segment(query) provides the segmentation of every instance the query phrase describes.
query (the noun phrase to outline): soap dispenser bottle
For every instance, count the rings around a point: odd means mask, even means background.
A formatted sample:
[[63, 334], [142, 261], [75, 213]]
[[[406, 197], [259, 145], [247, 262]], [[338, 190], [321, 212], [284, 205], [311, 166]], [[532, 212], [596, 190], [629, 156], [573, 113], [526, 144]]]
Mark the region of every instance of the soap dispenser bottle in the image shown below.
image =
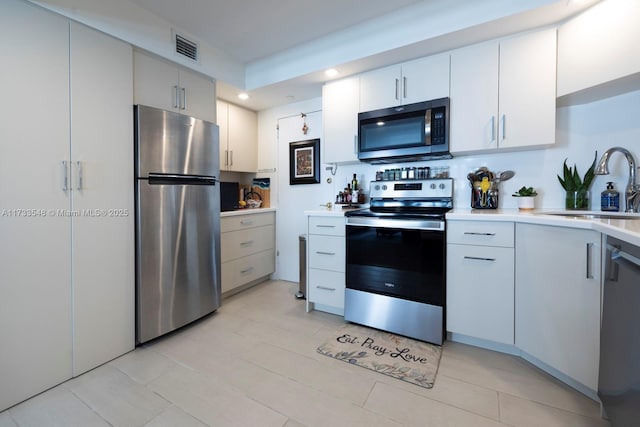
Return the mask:
[[618, 191], [616, 191], [613, 185], [613, 182], [608, 182], [605, 190], [601, 194], [601, 211], [619, 211], [619, 204], [620, 196]]

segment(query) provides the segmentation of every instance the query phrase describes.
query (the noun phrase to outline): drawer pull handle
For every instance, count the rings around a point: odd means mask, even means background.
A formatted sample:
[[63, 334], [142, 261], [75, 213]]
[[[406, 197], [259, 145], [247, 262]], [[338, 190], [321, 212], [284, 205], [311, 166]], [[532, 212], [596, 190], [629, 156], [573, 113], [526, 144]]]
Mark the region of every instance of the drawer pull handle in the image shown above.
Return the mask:
[[335, 225], [328, 225], [318, 224], [317, 227], [320, 228], [335, 228]]
[[251, 272], [254, 268], [252, 267], [250, 267], [246, 269], [240, 271], [241, 274], [245, 274]]
[[252, 240], [248, 241], [242, 242], [240, 244], [241, 246], [245, 246], [252, 245], [254, 241]]
[[336, 291], [336, 288], [329, 287], [317, 285], [316, 288], [322, 290], [332, 291]]
[[464, 256], [464, 259], [472, 260], [489, 261], [494, 262], [497, 260], [494, 258], [486, 258], [480, 257]]
[[497, 234], [495, 233], [490, 233], [472, 232], [464, 232], [465, 235], [470, 235], [487, 236], [494, 236]]
[[322, 255], [327, 255], [332, 256], [336, 254], [333, 252], [328, 252], [316, 251], [317, 254]]
[[240, 223], [242, 225], [252, 225], [253, 223], [253, 221], [251, 220], [241, 220]]

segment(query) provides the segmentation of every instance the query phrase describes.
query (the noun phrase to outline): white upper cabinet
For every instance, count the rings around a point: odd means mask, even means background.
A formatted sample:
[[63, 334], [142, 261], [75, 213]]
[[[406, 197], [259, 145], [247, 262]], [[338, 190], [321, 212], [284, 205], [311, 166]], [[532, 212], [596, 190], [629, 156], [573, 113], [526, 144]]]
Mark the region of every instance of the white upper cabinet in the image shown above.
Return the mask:
[[[640, 15], [640, 3], [636, 0], [607, 0], [595, 5], [575, 18], [570, 20], [560, 27], [558, 31], [558, 97], [563, 96], [610, 82], [625, 84], [624, 81], [616, 81], [625, 77], [640, 73], [640, 26], [638, 22]], [[637, 78], [636, 83], [630, 90], [637, 90]]]
[[220, 154], [220, 170], [225, 171], [248, 172], [256, 172], [258, 167], [257, 150], [257, 114], [253, 111], [219, 100], [216, 102], [218, 118], [216, 122], [219, 126]]
[[359, 99], [359, 77], [357, 76], [328, 83], [323, 86], [322, 103], [323, 134], [322, 149], [322, 163], [342, 163], [358, 161], [357, 152]]
[[422, 59], [365, 73], [360, 76], [359, 111], [363, 112], [368, 111], [440, 98], [449, 97], [449, 53], [430, 56]]
[[451, 153], [477, 152], [500, 149], [509, 150], [551, 145], [555, 142], [556, 74], [556, 29], [548, 29], [496, 42], [490, 42], [454, 51], [451, 55]]
[[134, 103], [140, 104], [191, 116], [215, 123], [216, 118], [215, 103], [215, 82], [210, 78], [155, 56], [136, 50], [134, 54]]

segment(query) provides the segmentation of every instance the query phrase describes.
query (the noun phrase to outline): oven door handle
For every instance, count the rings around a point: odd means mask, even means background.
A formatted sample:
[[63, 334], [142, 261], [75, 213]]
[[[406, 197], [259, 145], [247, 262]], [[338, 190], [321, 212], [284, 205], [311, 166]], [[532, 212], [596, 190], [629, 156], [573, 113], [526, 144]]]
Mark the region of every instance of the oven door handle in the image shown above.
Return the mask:
[[348, 217], [346, 221], [347, 226], [369, 227], [382, 228], [405, 229], [411, 229], [429, 231], [445, 231], [445, 221], [436, 219], [413, 219], [391, 218], [352, 217]]

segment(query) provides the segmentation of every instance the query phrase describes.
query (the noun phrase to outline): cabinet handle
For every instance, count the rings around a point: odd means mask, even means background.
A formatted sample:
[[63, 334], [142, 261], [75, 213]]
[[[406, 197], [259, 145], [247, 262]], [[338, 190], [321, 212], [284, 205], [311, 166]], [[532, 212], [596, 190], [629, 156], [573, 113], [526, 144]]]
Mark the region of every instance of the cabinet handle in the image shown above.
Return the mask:
[[316, 288], [322, 290], [332, 291], [336, 291], [336, 288], [329, 287], [317, 285]]
[[592, 272], [591, 259], [593, 243], [587, 243], [586, 246], [586, 278], [588, 279], [592, 279], [594, 278]]
[[81, 161], [77, 161], [76, 163], [77, 171], [77, 190], [79, 190], [79, 191], [83, 189], [83, 178], [82, 165]]
[[501, 118], [502, 128], [501, 135], [501, 139], [504, 141], [506, 137], [506, 116], [504, 113]]
[[398, 100], [399, 100], [399, 83], [400, 83], [398, 78], [396, 78], [395, 81], [395, 99]]
[[233, 151], [231, 150], [229, 150], [229, 165], [232, 166], [233, 164]]
[[486, 236], [493, 236], [497, 235], [495, 233], [491, 233], [473, 232], [464, 232], [465, 235], [469, 235]]
[[186, 98], [186, 91], [185, 87], [180, 89], [181, 93], [181, 100], [180, 98], [181, 103], [180, 107], [182, 110], [186, 110], [187, 101]]
[[241, 220], [240, 223], [242, 225], [252, 225], [253, 223], [253, 221], [251, 220]]
[[248, 241], [242, 242], [239, 244], [242, 246], [246, 246], [251, 245], [255, 242], [252, 240]]
[[68, 187], [69, 182], [68, 173], [68, 162], [65, 160], [62, 161], [63, 173], [63, 179], [62, 190], [66, 193], [69, 189], [69, 185]]
[[174, 88], [174, 101], [173, 108], [178, 108], [179, 106], [179, 89], [177, 85], [176, 85], [172, 88]]
[[322, 255], [326, 255], [333, 256], [337, 254], [333, 252], [328, 252], [316, 251], [317, 254]]
[[464, 256], [464, 259], [472, 260], [489, 261], [494, 262], [497, 260], [494, 258], [486, 258], [480, 257]]
[[228, 166], [229, 164], [229, 151], [227, 150], [225, 150], [225, 166]]
[[319, 224], [315, 226], [318, 228], [335, 228], [335, 226], [333, 225], [327, 225]]
[[405, 77], [403, 77], [403, 98], [407, 99], [407, 78]]
[[251, 267], [249, 267], [245, 269], [240, 271], [241, 274], [245, 274], [250, 272], [255, 268]]
[[353, 151], [357, 156], [358, 152], [358, 143], [357, 145], [358, 139], [358, 134], [354, 135]]
[[496, 139], [496, 129], [495, 116], [492, 116], [491, 119], [491, 142], [495, 141]]

